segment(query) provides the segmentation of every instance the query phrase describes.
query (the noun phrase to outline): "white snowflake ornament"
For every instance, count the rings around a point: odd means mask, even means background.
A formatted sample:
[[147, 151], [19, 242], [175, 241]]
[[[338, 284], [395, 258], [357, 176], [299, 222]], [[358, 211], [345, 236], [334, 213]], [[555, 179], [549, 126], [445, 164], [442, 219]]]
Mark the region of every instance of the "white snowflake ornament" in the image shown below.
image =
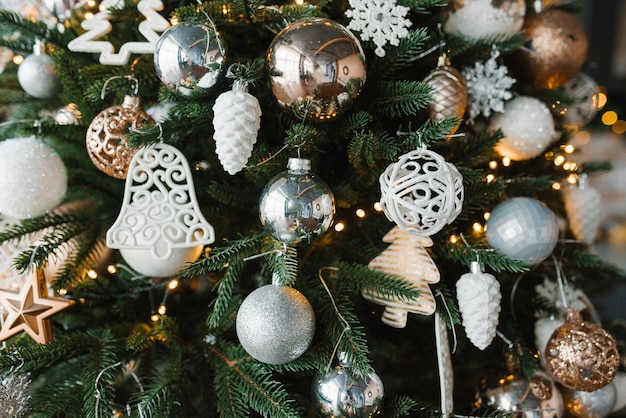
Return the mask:
[[494, 48], [489, 59], [485, 62], [476, 62], [474, 67], [466, 68], [462, 71], [467, 83], [469, 115], [468, 122], [471, 124], [477, 116], [481, 114], [487, 118], [494, 112], [502, 113], [504, 110], [504, 102], [512, 98], [512, 94], [510, 89], [516, 80], [508, 75], [508, 70], [506, 66], [498, 64], [497, 59], [501, 53]]
[[344, 13], [351, 19], [347, 29], [360, 32], [360, 39], [364, 41], [372, 40], [377, 47], [375, 50], [375, 54], [380, 57], [384, 57], [386, 53], [384, 46], [388, 43], [394, 46], [399, 46], [399, 40], [408, 36], [409, 32], [407, 28], [411, 26], [411, 21], [405, 18], [410, 8], [408, 7], [397, 5], [395, 0], [348, 0], [352, 10], [348, 10]]

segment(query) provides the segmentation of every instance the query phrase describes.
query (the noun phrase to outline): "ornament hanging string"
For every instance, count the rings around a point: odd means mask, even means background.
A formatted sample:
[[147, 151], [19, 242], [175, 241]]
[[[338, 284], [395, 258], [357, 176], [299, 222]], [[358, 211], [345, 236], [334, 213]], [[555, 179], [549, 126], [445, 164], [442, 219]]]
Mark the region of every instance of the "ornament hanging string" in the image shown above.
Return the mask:
[[[95, 406], [94, 417], [99, 418], [99, 407], [102, 396], [99, 387], [100, 380], [101, 380], [104, 373], [109, 370], [120, 366], [129, 373], [137, 385], [140, 392], [144, 393], [144, 388], [140, 381], [138, 377], [129, 367], [122, 365], [121, 360], [104, 368], [99, 372], [95, 380], [94, 386], [95, 392]], [[142, 408], [138, 407], [139, 418], [145, 418], [146, 416]], [[126, 404], [126, 409], [127, 411], [131, 410], [130, 405]]]
[[[435, 296], [437, 296], [441, 297], [443, 304], [449, 319], [452, 324], [452, 315], [443, 293], [438, 289], [435, 292]], [[457, 344], [457, 337], [456, 332], [454, 326], [451, 327], [453, 339], [452, 355], [456, 352]]]
[[336, 355], [341, 341], [346, 332], [350, 330], [350, 326], [348, 322], [343, 316], [340, 312], [333, 297], [331, 292], [326, 283], [323, 277], [323, 271], [327, 270], [334, 271], [339, 271], [339, 269], [335, 267], [323, 267], [318, 270], [318, 277], [329, 297], [335, 311], [335, 312], [342, 323], [345, 325], [335, 345], [326, 368], [326, 373], [328, 373], [332, 364], [332, 362]]
[[[218, 32], [217, 28], [213, 20], [207, 12], [202, 7], [203, 2], [200, 0], [196, 0], [199, 6], [198, 10], [206, 17], [209, 24], [210, 24], [211, 28], [216, 35]], [[225, 54], [225, 50], [223, 45], [219, 37], [216, 37], [216, 40], [219, 51], [222, 56], [226, 55]]]
[[497, 336], [501, 339], [507, 344], [509, 348], [513, 348], [514, 346], [514, 344], [512, 340], [511, 340], [502, 333], [501, 331], [497, 330], [496, 333]]
[[562, 304], [565, 309], [569, 308], [569, 303], [568, 303], [565, 291], [565, 285], [566, 287], [565, 281], [562, 275], [560, 264], [556, 257], [552, 253], [552, 258], [554, 262], [555, 266], [557, 283]]
[[278, 253], [281, 257], [282, 256], [287, 252], [288, 248], [286, 243], [282, 241], [282, 249], [275, 249], [266, 251], [243, 258], [243, 261], [248, 261], [262, 257], [266, 255]]
[[100, 96], [101, 100], [104, 100], [106, 93], [107, 86], [112, 80], [122, 78], [133, 81], [134, 82], [134, 86], [133, 93], [135, 96], [138, 94], [139, 84], [138, 80], [132, 75], [123, 75], [119, 76], [114, 76], [110, 77], [105, 81], [101, 90], [101, 94]]

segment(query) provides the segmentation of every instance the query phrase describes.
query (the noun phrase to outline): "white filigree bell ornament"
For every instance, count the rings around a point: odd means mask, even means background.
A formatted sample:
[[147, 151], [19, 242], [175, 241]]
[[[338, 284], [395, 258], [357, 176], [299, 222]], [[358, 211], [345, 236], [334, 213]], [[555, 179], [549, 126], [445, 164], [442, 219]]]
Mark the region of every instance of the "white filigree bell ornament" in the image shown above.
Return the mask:
[[150, 277], [170, 277], [176, 274], [186, 263], [195, 261], [200, 255], [204, 246], [214, 242], [214, 230], [201, 213], [196, 197], [191, 172], [187, 161], [182, 153], [172, 146], [162, 142], [140, 149], [131, 160], [126, 180], [123, 204], [117, 219], [113, 225], [107, 232], [106, 243], [109, 248], [118, 249], [126, 262], [134, 269], [140, 273]]
[[398, 161], [388, 166], [379, 178], [381, 191], [381, 198], [380, 203], [387, 218], [406, 231], [417, 235], [430, 236], [438, 232], [445, 226], [451, 223], [461, 212], [464, 194], [463, 178], [454, 165], [445, 161], [441, 155], [426, 149], [417, 149], [401, 156]]

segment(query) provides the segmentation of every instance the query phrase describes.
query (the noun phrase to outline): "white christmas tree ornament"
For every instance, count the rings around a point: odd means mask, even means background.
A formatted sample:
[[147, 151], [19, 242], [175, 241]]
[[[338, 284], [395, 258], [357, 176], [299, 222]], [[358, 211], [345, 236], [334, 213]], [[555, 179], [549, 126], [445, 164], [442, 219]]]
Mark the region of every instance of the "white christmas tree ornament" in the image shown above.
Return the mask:
[[408, 28], [412, 25], [411, 20], [404, 18], [410, 9], [408, 7], [397, 5], [395, 0], [348, 0], [352, 9], [345, 12], [346, 16], [351, 19], [347, 27], [348, 29], [360, 32], [360, 39], [364, 41], [372, 40], [376, 46], [375, 54], [380, 57], [384, 57], [386, 54], [384, 47], [387, 43], [394, 46], [399, 46], [399, 40], [406, 37], [409, 33]]
[[382, 317], [383, 323], [396, 328], [402, 328], [406, 326], [408, 312], [426, 315], [434, 313], [436, 306], [435, 300], [428, 284], [440, 282], [440, 275], [438, 269], [425, 248], [432, 246], [433, 242], [429, 237], [415, 235], [407, 232], [396, 226], [383, 237], [383, 241], [392, 244], [369, 263], [368, 268], [378, 270], [407, 280], [420, 290], [420, 295], [418, 299], [409, 301], [392, 300], [371, 289], [363, 290], [363, 297], [385, 307]]
[[466, 80], [468, 92], [469, 117], [467, 121], [472, 124], [475, 118], [480, 115], [487, 118], [494, 112], [502, 113], [504, 110], [504, 102], [512, 98], [513, 96], [510, 90], [516, 80], [508, 75], [508, 70], [506, 66], [498, 64], [497, 59], [501, 53], [494, 47], [489, 58], [486, 62], [477, 61], [473, 67], [465, 68], [462, 72]]
[[435, 313], [435, 335], [437, 354], [437, 359], [439, 372], [441, 415], [445, 417], [450, 416], [453, 412], [454, 405], [453, 398], [453, 388], [454, 384], [453, 371], [453, 367], [448, 336], [448, 329], [445, 320], [442, 318], [440, 313]]
[[129, 166], [122, 207], [116, 221], [107, 232], [106, 243], [109, 248], [119, 249], [126, 262], [133, 268], [144, 275], [152, 277], [170, 277], [177, 273], [185, 263], [195, 261], [202, 251], [203, 246], [214, 242], [214, 230], [202, 215], [196, 197], [191, 172], [187, 161], [182, 153], [174, 147], [163, 143], [159, 143], [141, 149], [135, 154]]
[[164, 7], [161, 0], [142, 0], [138, 2], [137, 9], [146, 19], [141, 22], [138, 27], [139, 32], [145, 37], [146, 41], [140, 41], [128, 42], [122, 45], [116, 54], [114, 45], [107, 41], [97, 41], [112, 31], [112, 26], [109, 21], [110, 17], [109, 9], [123, 4], [123, 0], [104, 0], [101, 4], [101, 12], [97, 13], [90, 19], [84, 20], [81, 25], [86, 32], [69, 42], [67, 47], [72, 51], [77, 52], [100, 53], [100, 63], [107, 65], [125, 65], [128, 61], [131, 54], [153, 54], [157, 43], [160, 37], [157, 32], [164, 32], [169, 26], [169, 22], [158, 13]]
[[501, 295], [499, 283], [493, 275], [484, 272], [479, 262], [472, 262], [470, 273], [463, 274], [456, 284], [458, 302], [463, 321], [463, 326], [470, 341], [481, 350], [487, 348], [495, 336], [499, 319]]
[[586, 244], [592, 244], [597, 236], [601, 221], [601, 196], [598, 190], [587, 184], [586, 176], [584, 173], [580, 178], [578, 186], [564, 189], [563, 199], [569, 227], [575, 238]]
[[216, 144], [216, 152], [223, 167], [229, 174], [234, 175], [243, 169], [252, 153], [253, 146], [257, 140], [257, 133], [260, 127], [261, 109], [259, 102], [254, 96], [248, 93], [245, 83], [236, 81], [230, 91], [220, 94], [213, 105], [214, 116], [213, 123], [215, 131], [214, 136]]

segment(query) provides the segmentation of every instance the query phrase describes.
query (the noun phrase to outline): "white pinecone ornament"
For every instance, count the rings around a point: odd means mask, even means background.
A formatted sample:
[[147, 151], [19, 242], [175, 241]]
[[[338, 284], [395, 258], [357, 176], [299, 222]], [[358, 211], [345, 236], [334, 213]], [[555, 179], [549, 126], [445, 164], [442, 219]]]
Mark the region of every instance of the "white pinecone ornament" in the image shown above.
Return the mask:
[[471, 272], [462, 275], [456, 284], [458, 302], [464, 328], [468, 337], [474, 346], [482, 350], [489, 346], [496, 334], [499, 317], [501, 296], [499, 283], [493, 275], [484, 272], [480, 263], [473, 261], [470, 268]]
[[214, 137], [216, 144], [216, 152], [224, 170], [233, 175], [241, 171], [245, 166], [252, 153], [253, 146], [257, 140], [257, 134], [260, 127], [261, 108], [257, 99], [247, 92], [247, 84], [237, 80], [230, 91], [220, 94], [216, 100], [213, 107], [214, 117], [213, 121], [214, 131]]
[[563, 198], [567, 218], [570, 230], [576, 239], [586, 244], [592, 244], [597, 235], [601, 220], [601, 197], [599, 192], [594, 188], [588, 185], [586, 181], [586, 177], [584, 174], [580, 176], [578, 187], [568, 188], [564, 190]]

